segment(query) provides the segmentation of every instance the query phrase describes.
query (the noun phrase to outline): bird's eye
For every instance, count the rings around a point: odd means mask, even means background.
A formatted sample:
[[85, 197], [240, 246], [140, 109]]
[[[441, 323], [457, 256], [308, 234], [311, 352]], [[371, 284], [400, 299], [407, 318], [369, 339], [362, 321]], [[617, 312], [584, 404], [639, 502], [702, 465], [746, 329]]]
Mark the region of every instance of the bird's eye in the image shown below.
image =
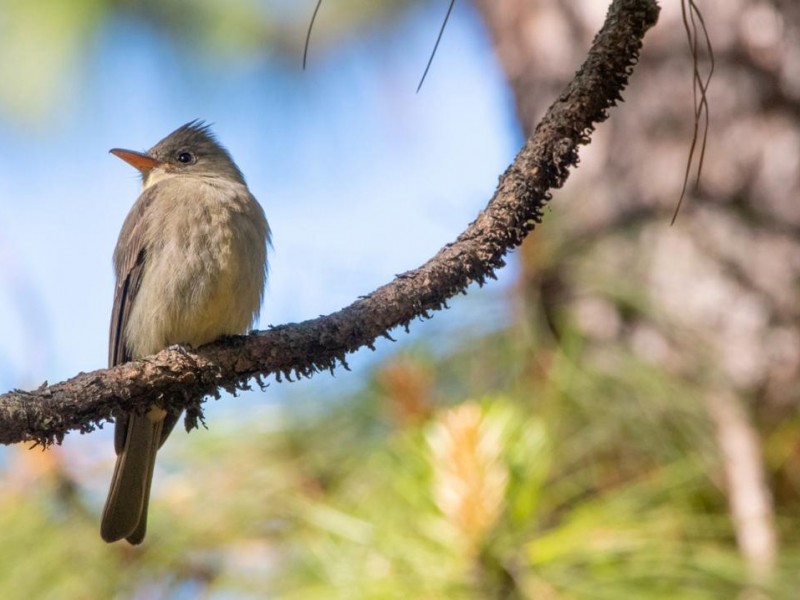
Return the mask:
[[193, 154], [185, 151], [178, 154], [177, 159], [179, 163], [185, 164], [189, 164], [194, 162], [195, 158]]

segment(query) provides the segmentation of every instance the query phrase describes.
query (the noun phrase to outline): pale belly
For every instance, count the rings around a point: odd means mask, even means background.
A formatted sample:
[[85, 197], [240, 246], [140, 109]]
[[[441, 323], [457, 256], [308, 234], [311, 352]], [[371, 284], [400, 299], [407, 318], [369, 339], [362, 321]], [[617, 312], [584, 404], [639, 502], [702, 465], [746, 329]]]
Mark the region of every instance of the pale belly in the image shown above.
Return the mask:
[[241, 226], [237, 230], [240, 234], [235, 236], [229, 222], [218, 219], [204, 220], [204, 227], [194, 227], [191, 234], [185, 227], [169, 241], [148, 255], [140, 288], [134, 301], [126, 333], [126, 342], [132, 357], [147, 356], [173, 344], [187, 344], [195, 348], [223, 336], [246, 333], [259, 310], [264, 281], [264, 241], [257, 235], [242, 235]]

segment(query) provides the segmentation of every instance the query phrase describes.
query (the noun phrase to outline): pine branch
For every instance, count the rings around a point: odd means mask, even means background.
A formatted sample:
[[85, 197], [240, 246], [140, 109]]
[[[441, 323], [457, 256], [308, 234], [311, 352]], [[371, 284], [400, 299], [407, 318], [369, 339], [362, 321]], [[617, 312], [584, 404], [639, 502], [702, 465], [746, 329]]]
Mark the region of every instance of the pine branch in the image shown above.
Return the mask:
[[362, 347], [370, 347], [396, 327], [408, 328], [414, 318], [428, 318], [474, 281], [482, 285], [504, 266], [506, 252], [518, 246], [541, 219], [552, 190], [560, 188], [578, 161], [578, 146], [588, 144], [595, 125], [608, 117], [608, 109], [616, 104], [636, 63], [644, 33], [656, 23], [660, 8], [655, 0], [614, 0], [583, 66], [549, 110], [501, 178], [491, 201], [468, 228], [421, 267], [403, 274], [336, 313], [297, 324], [287, 324], [244, 336], [221, 340], [196, 350], [167, 349], [156, 355], [105, 370], [83, 373], [63, 382], [26, 392], [17, 390], [0, 395], [0, 443], [8, 444], [28, 441], [44, 445], [61, 442], [68, 431], [90, 432], [110, 419], [118, 410], [144, 410], [155, 401], [165, 407], [187, 410], [186, 428], [194, 427], [202, 417], [201, 404], [206, 396], [219, 394], [219, 390], [245, 389], [254, 377], [260, 385], [269, 374], [281, 378], [308, 377], [318, 371], [334, 369], [338, 365], [346, 367], [346, 356]]

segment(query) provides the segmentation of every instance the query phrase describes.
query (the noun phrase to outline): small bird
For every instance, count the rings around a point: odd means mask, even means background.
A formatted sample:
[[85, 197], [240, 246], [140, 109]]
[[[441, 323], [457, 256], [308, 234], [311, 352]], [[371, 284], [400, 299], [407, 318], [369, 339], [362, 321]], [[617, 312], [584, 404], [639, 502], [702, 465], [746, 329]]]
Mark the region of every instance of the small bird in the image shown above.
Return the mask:
[[[109, 359], [110, 367], [155, 353], [171, 345], [201, 346], [222, 336], [246, 333], [259, 314], [267, 272], [267, 247], [270, 242], [270, 230], [262, 208], [250, 192], [238, 167], [202, 121], [192, 121], [174, 131], [145, 153], [114, 148], [110, 152], [141, 171], [143, 190], [124, 221], [113, 256], [116, 284], [110, 328]], [[101, 535], [107, 543], [123, 539], [134, 545], [142, 542], [146, 533], [147, 511], [156, 455], [181, 415], [159, 406], [156, 398], [146, 414], [128, 413], [115, 415], [115, 449], [118, 456], [102, 518]]]

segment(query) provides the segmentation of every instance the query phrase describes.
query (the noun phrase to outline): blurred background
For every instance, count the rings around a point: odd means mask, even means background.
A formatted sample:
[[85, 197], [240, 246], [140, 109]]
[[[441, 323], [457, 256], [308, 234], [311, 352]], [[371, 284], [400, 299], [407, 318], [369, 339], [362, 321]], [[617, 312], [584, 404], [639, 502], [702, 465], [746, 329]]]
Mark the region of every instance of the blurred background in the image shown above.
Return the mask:
[[[99, 515], [114, 462], [110, 427], [47, 450], [12, 447], [0, 451], [0, 595], [4, 598], [795, 598], [800, 587], [800, 463], [798, 282], [800, 273], [800, 6], [778, 0], [707, 0], [700, 3], [717, 58], [710, 96], [711, 130], [702, 181], [692, 189], [674, 226], [668, 226], [681, 186], [693, 125], [692, 64], [678, 2], [664, 2], [659, 24], [649, 33], [625, 100], [597, 132], [565, 188], [557, 192], [543, 222], [491, 284], [452, 300], [451, 308], [351, 358], [351, 369], [207, 403], [207, 430], [173, 434], [157, 464], [147, 541], [140, 547], [104, 544], [99, 537]], [[33, 387], [105, 366], [113, 281], [110, 258], [122, 221], [139, 191], [138, 175], [106, 151], [113, 146], [144, 150], [189, 119], [205, 118], [231, 152], [266, 211], [274, 232], [270, 282], [259, 328], [329, 313], [422, 262], [457, 235], [485, 204], [524, 139], [581, 63], [607, 7], [597, 0], [480, 0], [457, 2], [427, 80], [415, 91], [447, 9], [448, 0], [325, 0], [316, 19], [306, 71], [302, 69], [303, 42], [316, 1], [0, 0], [0, 390]]]

